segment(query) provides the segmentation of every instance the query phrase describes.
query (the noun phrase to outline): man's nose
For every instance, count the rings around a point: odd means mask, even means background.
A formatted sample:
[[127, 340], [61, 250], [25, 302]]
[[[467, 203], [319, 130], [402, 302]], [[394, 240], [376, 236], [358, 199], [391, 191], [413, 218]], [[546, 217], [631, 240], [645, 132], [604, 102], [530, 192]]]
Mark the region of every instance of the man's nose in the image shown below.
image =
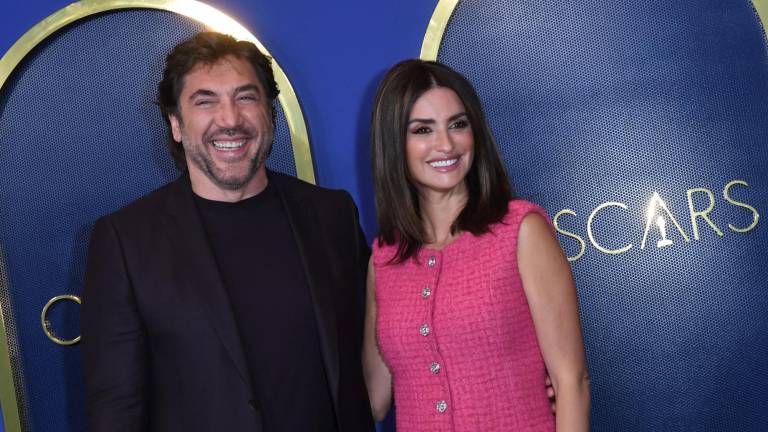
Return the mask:
[[238, 107], [234, 100], [226, 100], [219, 104], [219, 108], [217, 114], [217, 122], [219, 126], [224, 127], [232, 127], [237, 126], [240, 122], [240, 112]]

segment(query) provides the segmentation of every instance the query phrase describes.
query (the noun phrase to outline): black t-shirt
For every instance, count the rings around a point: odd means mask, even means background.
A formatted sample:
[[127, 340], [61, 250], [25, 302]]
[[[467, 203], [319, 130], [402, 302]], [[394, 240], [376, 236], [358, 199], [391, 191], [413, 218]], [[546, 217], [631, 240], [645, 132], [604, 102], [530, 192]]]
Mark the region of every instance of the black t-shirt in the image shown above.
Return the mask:
[[250, 372], [253, 387], [264, 417], [265, 432], [325, 431], [336, 432], [335, 419], [321, 355], [316, 317], [309, 289], [294, 237], [281, 202], [273, 186], [268, 185], [266, 189], [256, 196], [234, 203], [214, 201], [195, 196], [195, 200], [222, 277], [230, 298], [234, 317], [238, 326]]

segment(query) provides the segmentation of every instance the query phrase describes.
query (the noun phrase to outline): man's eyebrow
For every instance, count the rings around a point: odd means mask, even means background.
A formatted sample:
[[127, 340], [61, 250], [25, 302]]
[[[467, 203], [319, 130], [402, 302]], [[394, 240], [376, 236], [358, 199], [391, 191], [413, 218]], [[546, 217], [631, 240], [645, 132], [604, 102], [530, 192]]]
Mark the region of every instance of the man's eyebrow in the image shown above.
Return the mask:
[[259, 86], [255, 84], [245, 84], [247, 85], [240, 86], [235, 89], [234, 94], [236, 94], [249, 91], [253, 91], [259, 94], [261, 93]]
[[209, 97], [216, 96], [216, 93], [210, 90], [204, 89], [199, 89], [192, 93], [188, 98], [190, 100], [194, 99], [198, 97]]
[[[211, 90], [205, 89], [199, 89], [192, 93], [191, 93], [188, 99], [192, 100], [198, 97], [213, 97], [217, 96], [217, 93]], [[254, 84], [247, 84], [238, 87], [234, 89], [233, 94], [238, 94], [244, 92], [253, 91], [260, 94], [260, 89], [258, 85]]]

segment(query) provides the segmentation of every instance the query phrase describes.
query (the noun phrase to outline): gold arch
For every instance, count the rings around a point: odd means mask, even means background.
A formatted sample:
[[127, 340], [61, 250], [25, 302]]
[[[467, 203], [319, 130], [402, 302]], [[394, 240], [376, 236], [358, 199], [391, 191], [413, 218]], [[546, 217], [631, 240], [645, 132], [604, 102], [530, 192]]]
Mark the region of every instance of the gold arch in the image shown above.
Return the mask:
[[[232, 35], [237, 39], [253, 42], [265, 53], [271, 56], [266, 48], [246, 28], [230, 17], [210, 6], [195, 0], [82, 0], [66, 7], [51, 15], [36, 25], [21, 37], [0, 60], [0, 90], [14, 70], [28, 53], [41, 42], [58, 30], [76, 21], [95, 14], [122, 9], [157, 9], [177, 13], [202, 23], [213, 30]], [[278, 99], [284, 111], [289, 128], [298, 178], [315, 184], [315, 178], [306, 125], [295, 91], [277, 61], [273, 60], [272, 65], [276, 81], [280, 91]]]
[[768, 33], [768, 0], [752, 0], [754, 6], [760, 19], [764, 29], [764, 34]]
[[460, 0], [439, 0], [428, 25], [427, 30], [422, 45], [420, 56], [421, 59], [426, 60], [436, 61], [445, 30], [456, 6]]
[[[428, 25], [427, 30], [424, 37], [420, 54], [420, 59], [436, 61], [445, 31], [453, 13], [460, 0], [439, 0]], [[768, 35], [768, 0], [751, 0], [764, 29], [764, 35]]]
[[[212, 7], [195, 0], [81, 0], [59, 10], [38, 23], [24, 34], [0, 59], [0, 90], [16, 68], [35, 47], [57, 31], [74, 22], [99, 13], [124, 9], [156, 9], [176, 13], [202, 23], [212, 30], [231, 35], [237, 39], [253, 42], [266, 54], [271, 56], [268, 51], [254, 35], [232, 18]], [[283, 109], [289, 129], [296, 168], [297, 177], [311, 183], [315, 183], [315, 177], [306, 125], [295, 90], [277, 61], [273, 59], [272, 65], [276, 81], [280, 91], [278, 99]], [[8, 432], [21, 432], [21, 419], [14, 385], [8, 340], [5, 323], [10, 317], [4, 317], [0, 307], [0, 405], [2, 409], [4, 429]]]

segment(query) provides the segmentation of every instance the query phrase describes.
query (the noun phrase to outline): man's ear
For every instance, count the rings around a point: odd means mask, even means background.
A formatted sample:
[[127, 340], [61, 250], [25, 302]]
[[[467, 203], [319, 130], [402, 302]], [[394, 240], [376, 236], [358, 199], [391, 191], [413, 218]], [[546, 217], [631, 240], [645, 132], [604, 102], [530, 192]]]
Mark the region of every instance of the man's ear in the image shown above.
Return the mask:
[[181, 123], [179, 118], [177, 114], [169, 114], [168, 116], [171, 128], [173, 139], [177, 142], [181, 143], [182, 141]]

